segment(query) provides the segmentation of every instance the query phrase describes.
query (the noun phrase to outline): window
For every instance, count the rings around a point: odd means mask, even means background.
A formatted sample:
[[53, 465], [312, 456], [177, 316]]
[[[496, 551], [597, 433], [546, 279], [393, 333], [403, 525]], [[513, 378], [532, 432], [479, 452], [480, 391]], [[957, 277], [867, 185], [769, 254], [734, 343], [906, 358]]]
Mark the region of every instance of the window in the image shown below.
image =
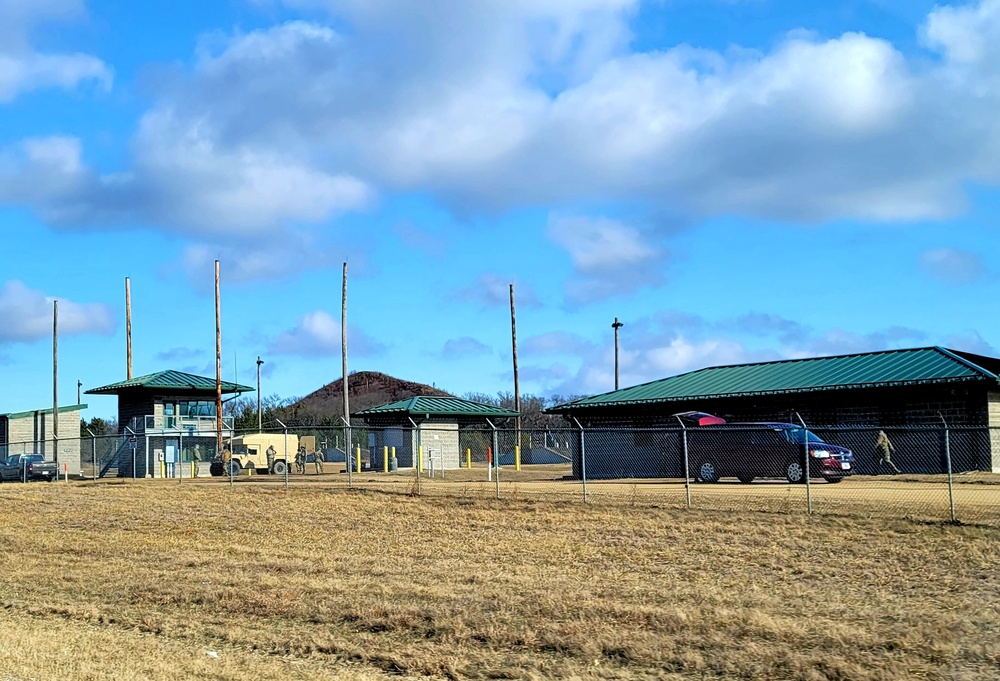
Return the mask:
[[209, 417], [216, 416], [215, 403], [211, 401], [187, 401], [180, 402], [179, 409], [180, 415], [186, 417]]

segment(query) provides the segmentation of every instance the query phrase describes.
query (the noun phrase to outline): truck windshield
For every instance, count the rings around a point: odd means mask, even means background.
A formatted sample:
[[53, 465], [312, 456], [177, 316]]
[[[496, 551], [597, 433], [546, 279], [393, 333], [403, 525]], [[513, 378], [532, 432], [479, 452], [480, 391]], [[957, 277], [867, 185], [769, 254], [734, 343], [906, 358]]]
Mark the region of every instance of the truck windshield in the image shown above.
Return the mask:
[[813, 433], [800, 427], [794, 427], [790, 428], [775, 428], [782, 433], [789, 442], [796, 444], [805, 444], [806, 433], [808, 435], [808, 440], [810, 444], [815, 443], [824, 443], [821, 438]]

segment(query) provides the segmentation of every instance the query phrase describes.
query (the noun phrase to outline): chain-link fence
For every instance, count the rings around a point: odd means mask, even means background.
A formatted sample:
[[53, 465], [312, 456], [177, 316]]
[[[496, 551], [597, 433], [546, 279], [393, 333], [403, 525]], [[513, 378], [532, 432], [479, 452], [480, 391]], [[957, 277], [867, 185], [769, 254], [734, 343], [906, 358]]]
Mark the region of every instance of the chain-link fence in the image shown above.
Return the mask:
[[15, 480], [29, 458], [56, 463], [60, 480], [152, 479], [182, 483], [338, 486], [400, 494], [473, 496], [478, 498], [573, 500], [600, 503], [638, 503], [707, 510], [812, 513], [967, 522], [1000, 525], [1000, 467], [1000, 428], [935, 426], [901, 427], [810, 427], [782, 423], [641, 428], [577, 428], [533, 430], [427, 423], [388, 428], [350, 427], [292, 427], [240, 434], [224, 433], [220, 450], [216, 432], [163, 434], [128, 431], [121, 434], [0, 445], [1, 478]]

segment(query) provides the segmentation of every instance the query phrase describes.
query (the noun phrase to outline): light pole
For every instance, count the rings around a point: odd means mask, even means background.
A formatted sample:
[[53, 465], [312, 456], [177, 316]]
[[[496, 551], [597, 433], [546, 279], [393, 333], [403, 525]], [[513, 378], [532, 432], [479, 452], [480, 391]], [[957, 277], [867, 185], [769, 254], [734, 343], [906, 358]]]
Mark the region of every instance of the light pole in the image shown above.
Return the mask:
[[614, 332], [614, 344], [615, 378], [615, 390], [619, 390], [619, 330], [624, 324], [620, 322], [616, 316], [614, 322], [612, 325]]
[[261, 400], [261, 366], [264, 362], [259, 355], [256, 362], [257, 368], [257, 404], [258, 426], [258, 431], [262, 433], [262, 423]]

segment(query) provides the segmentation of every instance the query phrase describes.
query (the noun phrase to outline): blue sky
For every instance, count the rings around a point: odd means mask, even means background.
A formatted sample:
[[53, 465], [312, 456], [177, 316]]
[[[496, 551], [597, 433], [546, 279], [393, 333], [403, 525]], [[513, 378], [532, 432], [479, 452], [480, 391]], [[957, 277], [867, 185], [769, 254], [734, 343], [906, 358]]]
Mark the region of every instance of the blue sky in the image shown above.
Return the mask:
[[[51, 405], [51, 299], [60, 300], [60, 402], [73, 403], [78, 379], [87, 389], [125, 378], [124, 277], [132, 281], [135, 374], [171, 368], [214, 376], [214, 259], [221, 260], [225, 379], [253, 384], [255, 358], [264, 358], [264, 393], [299, 397], [340, 376], [340, 265], [349, 260], [349, 364], [463, 393], [512, 390], [508, 284], [516, 284], [522, 392], [548, 396], [604, 392], [613, 388], [613, 318], [622, 319], [622, 381], [624, 386], [710, 365], [937, 344], [991, 355], [999, 348], [997, 214], [1000, 159], [1000, 0], [947, 4], [910, 0], [452, 0], [185, 0], [134, 7], [108, 0], [5, 0], [0, 12], [0, 413]], [[90, 397], [88, 416], [112, 416], [114, 399]]]

